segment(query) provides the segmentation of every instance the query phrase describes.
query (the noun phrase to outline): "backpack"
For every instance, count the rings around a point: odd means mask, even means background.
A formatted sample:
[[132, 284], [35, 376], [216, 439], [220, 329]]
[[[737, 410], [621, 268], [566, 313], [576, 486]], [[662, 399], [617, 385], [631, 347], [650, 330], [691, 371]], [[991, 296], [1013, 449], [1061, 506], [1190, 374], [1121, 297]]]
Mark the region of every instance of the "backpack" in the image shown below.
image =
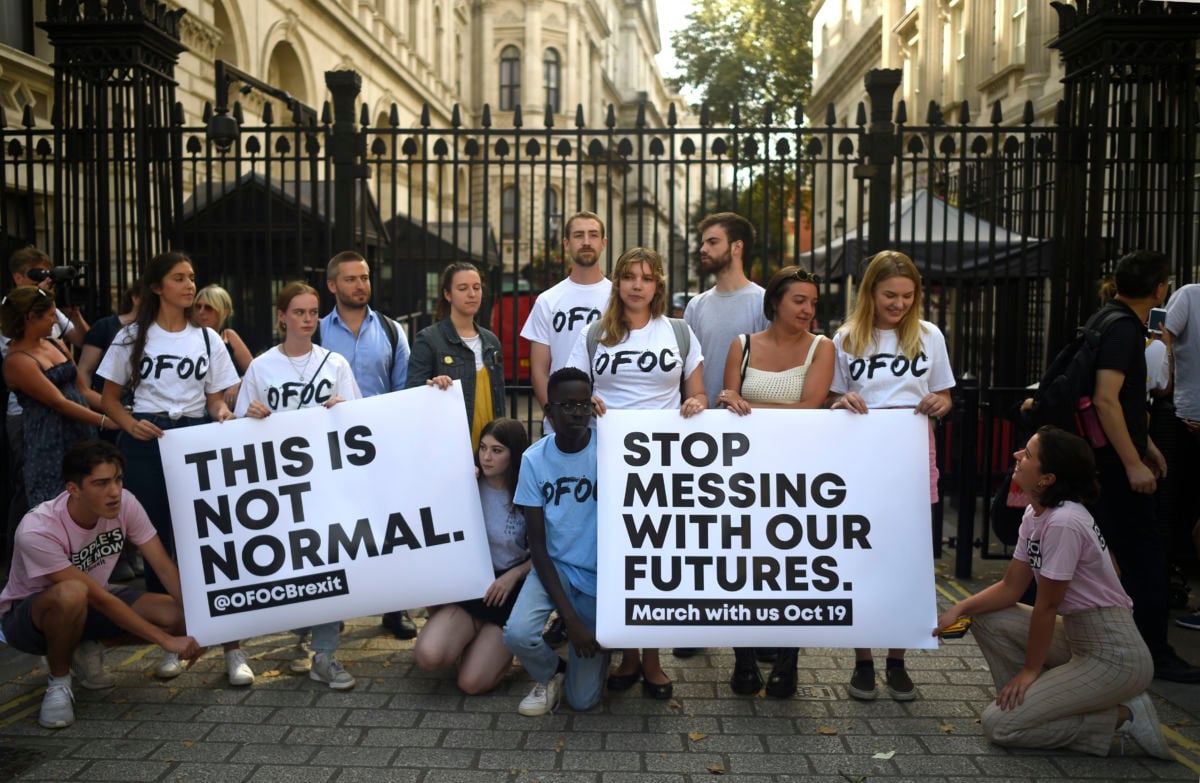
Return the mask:
[[[668, 317], [680, 354], [681, 361], [685, 367], [690, 347], [690, 331], [684, 319]], [[585, 335], [590, 378], [594, 385], [594, 375], [593, 371], [594, 359], [599, 343], [599, 333], [601, 321], [597, 320], [588, 325]], [[683, 369], [681, 370], [680, 391], [682, 401], [686, 377], [682, 376]]]
[[[393, 319], [378, 311], [373, 311], [377, 314], [390, 343], [391, 350], [389, 354], [386, 375], [390, 377], [394, 366], [395, 356], [399, 338], [398, 325]], [[312, 336], [312, 341], [314, 345], [322, 345], [320, 326], [319, 320], [318, 325]]]
[[1030, 409], [1024, 412], [1024, 422], [1031, 432], [1044, 425], [1053, 425], [1085, 438], [1097, 446], [1104, 445], [1088, 437], [1095, 424], [1080, 421], [1081, 411], [1094, 411], [1090, 406], [1090, 397], [1094, 390], [1096, 356], [1103, 336], [1112, 325], [1123, 318], [1137, 319], [1125, 308], [1110, 305], [1102, 308], [1092, 315], [1084, 325], [1077, 329], [1075, 338], [1060, 350], [1048, 366], [1039, 383]]

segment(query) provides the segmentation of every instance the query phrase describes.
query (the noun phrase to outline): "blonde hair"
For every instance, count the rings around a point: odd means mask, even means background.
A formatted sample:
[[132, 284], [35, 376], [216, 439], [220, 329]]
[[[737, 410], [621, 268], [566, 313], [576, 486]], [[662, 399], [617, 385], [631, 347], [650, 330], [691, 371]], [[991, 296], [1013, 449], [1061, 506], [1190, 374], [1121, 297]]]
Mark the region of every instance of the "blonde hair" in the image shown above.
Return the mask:
[[912, 260], [906, 255], [897, 251], [884, 250], [873, 257], [864, 274], [853, 311], [839, 331], [844, 333], [843, 347], [847, 353], [856, 356], [865, 356], [875, 344], [875, 290], [878, 285], [888, 279], [899, 276], [912, 280], [915, 286], [912, 306], [896, 327], [899, 349], [910, 360], [918, 356], [923, 350], [920, 316], [922, 297], [922, 286], [920, 274]]
[[215, 284], [211, 284], [198, 291], [194, 298], [193, 309], [196, 304], [203, 303], [213, 308], [219, 314], [218, 329], [222, 328], [233, 313], [233, 305], [231, 297], [225, 289]]
[[276, 298], [277, 324], [279, 331], [286, 334], [286, 324], [284, 319], [280, 314], [286, 312], [292, 300], [300, 295], [309, 294], [319, 297], [317, 290], [303, 281], [294, 281], [285, 285], [280, 291]]
[[641, 247], [636, 247], [628, 250], [619, 257], [612, 274], [613, 284], [609, 301], [600, 323], [600, 343], [608, 347], [616, 346], [625, 339], [629, 331], [625, 318], [624, 306], [619, 293], [619, 282], [633, 264], [645, 263], [655, 277], [656, 291], [650, 303], [650, 314], [652, 319], [663, 315], [666, 310], [666, 280], [661, 256], [654, 250]]

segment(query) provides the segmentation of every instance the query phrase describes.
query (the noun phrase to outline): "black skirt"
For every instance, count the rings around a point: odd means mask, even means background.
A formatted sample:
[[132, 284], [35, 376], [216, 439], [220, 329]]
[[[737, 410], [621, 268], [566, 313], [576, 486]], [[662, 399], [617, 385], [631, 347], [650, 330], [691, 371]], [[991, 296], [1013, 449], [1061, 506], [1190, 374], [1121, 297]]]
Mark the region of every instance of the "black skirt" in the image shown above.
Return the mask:
[[[462, 608], [475, 619], [485, 623], [490, 623], [502, 628], [507, 621], [526, 578], [522, 577], [514, 586], [503, 604], [496, 606], [492, 606], [485, 603], [482, 598], [463, 601], [452, 604]], [[508, 569], [494, 572], [497, 579], [504, 574]]]

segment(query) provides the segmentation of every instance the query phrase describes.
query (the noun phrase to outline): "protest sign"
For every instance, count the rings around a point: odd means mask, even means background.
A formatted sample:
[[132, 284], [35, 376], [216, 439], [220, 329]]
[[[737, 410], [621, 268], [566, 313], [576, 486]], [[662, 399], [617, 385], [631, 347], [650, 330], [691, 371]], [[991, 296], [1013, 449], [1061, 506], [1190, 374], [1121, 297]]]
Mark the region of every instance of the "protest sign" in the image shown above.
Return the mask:
[[476, 483], [461, 389], [457, 383], [448, 391], [424, 387], [323, 407], [168, 431], [160, 443], [172, 514], [188, 632], [205, 645], [398, 609], [482, 597], [494, 576]]
[[861, 416], [845, 411], [759, 410], [743, 417], [713, 409], [686, 420], [675, 411], [610, 411], [598, 421], [598, 640], [607, 647], [802, 646], [929, 648], [936, 615], [930, 535], [928, 419], [909, 410], [877, 410]]

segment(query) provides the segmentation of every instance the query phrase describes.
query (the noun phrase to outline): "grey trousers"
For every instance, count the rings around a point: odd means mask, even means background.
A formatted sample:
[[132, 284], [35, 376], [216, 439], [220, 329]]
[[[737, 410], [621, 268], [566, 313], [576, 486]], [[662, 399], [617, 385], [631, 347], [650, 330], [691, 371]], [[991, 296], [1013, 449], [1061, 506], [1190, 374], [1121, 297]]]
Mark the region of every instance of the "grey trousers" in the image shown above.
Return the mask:
[[[1153, 679], [1153, 662], [1127, 608], [1107, 607], [1058, 617], [1043, 673], [1027, 690], [1022, 704], [1011, 710], [1002, 710], [993, 702], [984, 711], [981, 728], [989, 740], [1000, 746], [1031, 748], [1066, 748], [1099, 756], [1109, 754], [1118, 715], [1117, 706], [1142, 693]], [[990, 668], [998, 692], [1023, 668], [1032, 608], [1019, 604], [1005, 609], [975, 617], [971, 629]]]

